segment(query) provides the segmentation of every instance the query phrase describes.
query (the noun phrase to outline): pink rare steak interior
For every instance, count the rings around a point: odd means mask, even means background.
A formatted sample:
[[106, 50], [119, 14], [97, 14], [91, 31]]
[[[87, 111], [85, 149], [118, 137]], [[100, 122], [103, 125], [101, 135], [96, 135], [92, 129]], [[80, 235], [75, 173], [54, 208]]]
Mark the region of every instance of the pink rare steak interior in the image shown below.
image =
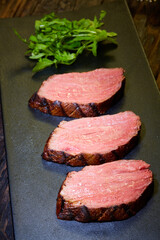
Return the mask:
[[133, 148], [136, 143], [138, 134], [141, 126], [141, 122], [139, 116], [130, 111], [127, 111], [112, 115], [108, 115], [91, 118], [82, 118], [67, 122], [63, 120], [58, 127], [51, 133], [49, 138], [46, 143], [43, 153], [43, 158], [46, 160], [55, 162], [60, 163], [64, 163], [68, 165], [77, 166], [89, 165], [94, 164], [98, 164], [119, 159], [121, 158]]
[[95, 221], [105, 221], [122, 220], [136, 214], [146, 203], [152, 192], [152, 183], [153, 179], [151, 170], [149, 170], [150, 165], [141, 160], [119, 160], [117, 161], [103, 164], [96, 166], [87, 166], [78, 172], [74, 171], [69, 173], [68, 174], [59, 191], [57, 202], [57, 217], [61, 219], [70, 220], [75, 220], [84, 222]]
[[52, 76], [50, 76], [47, 80], [43, 82], [39, 90], [30, 98], [29, 102], [29, 106], [33, 108], [38, 109], [43, 112], [53, 115], [75, 117], [75, 118], [97, 116], [106, 112], [110, 106], [114, 104], [121, 96], [123, 91], [124, 80], [125, 78], [123, 74], [124, 70], [121, 68], [117, 68], [109, 69], [105, 68], [101, 68], [92, 71], [86, 72], [76, 72], [60, 74], [56, 74]]

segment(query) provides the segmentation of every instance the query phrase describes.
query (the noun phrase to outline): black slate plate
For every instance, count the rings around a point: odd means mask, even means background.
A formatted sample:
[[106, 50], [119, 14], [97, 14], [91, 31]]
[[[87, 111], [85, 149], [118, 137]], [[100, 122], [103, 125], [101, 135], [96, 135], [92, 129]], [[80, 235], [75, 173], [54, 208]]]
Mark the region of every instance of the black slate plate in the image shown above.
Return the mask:
[[[90, 56], [81, 56], [76, 63], [71, 66], [61, 67], [56, 70], [51, 68], [44, 71], [33, 76], [31, 69], [34, 63], [27, 60], [24, 56], [27, 47], [14, 35], [12, 28], [16, 28], [21, 35], [28, 37], [33, 31], [35, 18], [9, 19], [0, 21], [0, 49], [1, 55], [0, 62], [1, 68], [0, 72], [5, 136], [9, 174], [15, 235], [16, 240], [25, 240], [76, 239], [78, 240], [85, 239], [89, 240], [94, 239], [108, 239], [112, 240], [121, 239], [136, 239], [155, 240], [159, 239], [160, 227], [160, 210], [159, 206], [160, 198], [159, 186], [160, 174], [160, 166], [159, 162], [160, 150], [159, 144], [160, 132], [160, 96], [150, 69], [137, 35], [127, 8], [125, 2], [116, 0], [108, 3], [100, 7], [85, 9], [76, 12], [60, 14], [71, 19], [79, 19], [83, 17], [93, 18], [94, 14], [99, 15], [100, 9], [104, 9], [108, 12], [105, 21], [105, 26], [108, 31], [114, 31], [118, 33], [118, 47], [108, 46], [101, 46], [99, 50], [99, 54], [97, 58]], [[91, 70], [99, 67], [123, 67], [126, 71], [126, 83], [124, 96], [114, 107], [109, 110], [110, 114], [116, 113], [120, 111], [131, 110], [140, 115], [142, 122], [142, 128], [140, 140], [138, 146], [125, 157], [129, 159], [142, 159], [151, 164], [151, 169], [154, 174], [154, 192], [153, 196], [145, 207], [135, 216], [127, 220], [118, 222], [94, 223], [88, 223], [88, 224], [58, 220], [55, 213], [57, 193], [67, 173], [72, 170], [78, 170], [81, 168], [73, 168], [43, 161], [41, 155], [45, 143], [51, 131], [65, 118], [59, 117], [52, 117], [28, 108], [28, 100], [32, 94], [38, 89], [42, 81], [51, 74], [58, 73], [76, 71], [84, 71]]]

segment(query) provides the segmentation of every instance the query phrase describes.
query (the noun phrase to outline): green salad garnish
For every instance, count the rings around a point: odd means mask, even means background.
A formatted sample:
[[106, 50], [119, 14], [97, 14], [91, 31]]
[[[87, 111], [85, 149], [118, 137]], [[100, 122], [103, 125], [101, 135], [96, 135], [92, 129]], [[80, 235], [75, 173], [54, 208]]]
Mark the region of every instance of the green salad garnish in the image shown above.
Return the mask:
[[32, 59], [38, 61], [33, 69], [33, 72], [37, 72], [49, 66], [54, 65], [57, 67], [58, 64], [64, 64], [68, 65], [72, 64], [83, 51], [88, 51], [92, 52], [95, 57], [97, 54], [97, 46], [99, 42], [106, 40], [115, 44], [117, 44], [116, 39], [117, 34], [114, 32], [108, 32], [99, 28], [104, 24], [102, 21], [106, 14], [106, 11], [101, 11], [99, 19], [95, 16], [93, 21], [89, 19], [84, 18], [80, 20], [75, 20], [71, 21], [65, 18], [59, 18], [53, 13], [47, 15], [40, 19], [35, 21], [35, 34], [30, 36], [28, 40], [21, 37], [19, 33], [15, 30], [16, 35], [28, 46], [28, 51], [25, 53]]

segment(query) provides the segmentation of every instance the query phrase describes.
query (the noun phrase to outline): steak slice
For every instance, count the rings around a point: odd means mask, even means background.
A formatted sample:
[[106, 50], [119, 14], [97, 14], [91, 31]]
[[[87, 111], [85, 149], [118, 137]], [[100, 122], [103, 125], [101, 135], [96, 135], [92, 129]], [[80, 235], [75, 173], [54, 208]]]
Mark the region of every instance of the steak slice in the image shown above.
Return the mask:
[[58, 127], [51, 133], [45, 145], [44, 150], [42, 156], [45, 160], [60, 163], [64, 163], [68, 165], [74, 166], [95, 165], [123, 158], [135, 145], [137, 143], [139, 130], [140, 132], [141, 122], [139, 116], [130, 111], [127, 111], [112, 115], [108, 115], [91, 118], [85, 118], [77, 119], [68, 122], [62, 121]]
[[80, 172], [73, 171], [68, 174], [60, 189], [58, 194], [56, 214], [59, 219], [68, 220], [74, 220], [82, 222], [99, 221], [107, 221], [124, 220], [136, 214], [146, 203], [152, 194], [153, 186], [153, 178], [151, 170], [147, 169], [151, 166], [142, 160], [118, 160], [120, 161], [111, 162], [96, 166], [86, 166]]
[[43, 82], [39, 90], [30, 98], [29, 102], [29, 106], [33, 108], [38, 109], [43, 112], [53, 115], [62, 116], [67, 116], [76, 118], [97, 116], [104, 113], [122, 96], [124, 83], [124, 77], [123, 72], [125, 71], [121, 68], [117, 68], [111, 69], [102, 68], [91, 71], [79, 73], [79, 72], [60, 74], [50, 76], [47, 80]]

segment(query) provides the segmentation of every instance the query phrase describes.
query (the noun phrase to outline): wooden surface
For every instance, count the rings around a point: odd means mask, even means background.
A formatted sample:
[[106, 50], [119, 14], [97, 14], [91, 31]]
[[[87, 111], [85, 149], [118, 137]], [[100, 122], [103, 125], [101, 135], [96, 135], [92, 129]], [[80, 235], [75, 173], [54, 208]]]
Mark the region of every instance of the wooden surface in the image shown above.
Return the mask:
[[[150, 3], [147, 1], [127, 0], [129, 8], [131, 12], [132, 17], [138, 32], [139, 37], [143, 46], [158, 87], [160, 88], [160, 19], [159, 15], [160, 9], [160, 1], [158, 0], [155, 2]], [[78, 9], [83, 6], [94, 6], [99, 5], [106, 1], [114, 1], [112, 0], [49, 0], [35, 0], [33, 1], [29, 0], [0, 0], [0, 18], [5, 18], [20, 17], [32, 15], [46, 14], [52, 11], [59, 12]], [[4, 139], [2, 121], [2, 115], [0, 109], [0, 240], [13, 240], [14, 238], [11, 213], [9, 191], [8, 179], [6, 157], [4, 145]]]

